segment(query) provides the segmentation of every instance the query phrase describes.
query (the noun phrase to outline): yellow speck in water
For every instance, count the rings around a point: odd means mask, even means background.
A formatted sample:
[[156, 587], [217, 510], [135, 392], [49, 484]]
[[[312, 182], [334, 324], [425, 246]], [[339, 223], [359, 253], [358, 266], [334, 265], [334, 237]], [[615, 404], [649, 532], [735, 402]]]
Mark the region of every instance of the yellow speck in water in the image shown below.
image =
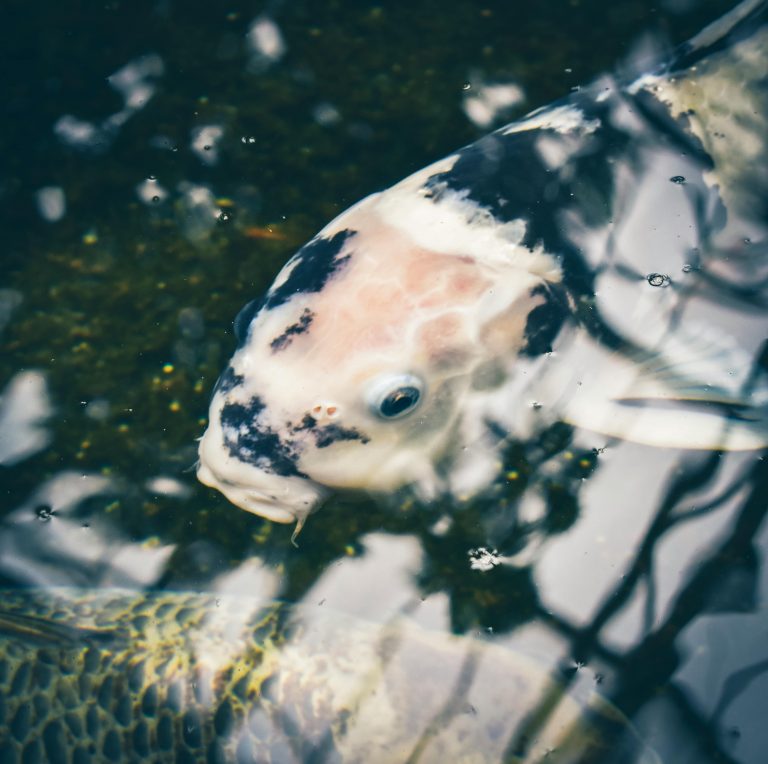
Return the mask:
[[231, 208], [235, 206], [235, 204], [233, 200], [227, 197], [221, 197], [216, 200], [216, 206], [223, 208]]
[[120, 501], [113, 501], [105, 507], [104, 511], [108, 513], [114, 512], [118, 509], [120, 505]]
[[117, 427], [118, 432], [124, 433], [128, 431], [129, 429], [129, 425], [125, 423], [120, 423]]
[[573, 452], [567, 451], [563, 453], [563, 458], [567, 460], [571, 460], [575, 457], [574, 456]]
[[80, 445], [80, 449], [86, 450], [91, 447], [91, 442], [88, 440], [83, 440]]
[[95, 245], [98, 241], [98, 236], [96, 232], [91, 230], [84, 234], [82, 240], [85, 245]]
[[141, 545], [143, 549], [152, 549], [157, 548], [161, 546], [161, 539], [157, 536], [150, 536], [143, 541]]
[[590, 467], [592, 464], [591, 460], [590, 460], [586, 458], [582, 458], [581, 460], [580, 458], [579, 464], [581, 467], [586, 468]]
[[171, 402], [169, 406], [169, 410], [173, 412], [177, 412], [181, 410], [181, 405], [179, 401], [175, 400]]
[[204, 388], [204, 384], [202, 380], [198, 380], [195, 384], [193, 388], [193, 389], [195, 393], [199, 393], [203, 392]]
[[205, 426], [209, 423], [206, 417], [202, 417], [198, 419], [198, 424], [201, 426]]
[[346, 545], [344, 549], [344, 551], [346, 555], [351, 557], [356, 555], [356, 551], [354, 547], [351, 545]]
[[519, 477], [519, 472], [516, 470], [512, 470], [508, 472], [507, 471], [506, 476], [507, 480], [513, 481], [518, 479]]
[[162, 370], [165, 374], [169, 374], [173, 372], [174, 370], [174, 365], [170, 363], [166, 363], [162, 368]]
[[108, 476], [112, 474], [112, 468], [109, 466], [105, 466], [101, 468], [100, 473], [105, 476]]

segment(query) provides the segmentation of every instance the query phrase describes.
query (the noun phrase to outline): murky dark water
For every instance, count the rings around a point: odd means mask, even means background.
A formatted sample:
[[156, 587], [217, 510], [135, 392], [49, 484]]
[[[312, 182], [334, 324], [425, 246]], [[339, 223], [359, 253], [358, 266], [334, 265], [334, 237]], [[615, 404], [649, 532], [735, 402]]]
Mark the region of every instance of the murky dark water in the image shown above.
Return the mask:
[[[681, 41], [732, 5], [727, 2], [661, 2], [438, 3], [276, 2], [263, 5], [160, 2], [10, 3], [3, 32], [6, 63], [4, 166], [0, 180], [3, 247], [0, 256], [0, 576], [6, 585], [199, 589], [300, 601], [379, 622], [404, 611], [424, 626], [485, 637], [554, 669], [572, 686], [595, 687], [623, 712], [664, 762], [761, 762], [768, 745], [763, 709], [768, 695], [764, 513], [768, 505], [768, 468], [761, 455], [668, 451], [620, 442], [603, 451], [573, 447], [569, 428], [554, 426], [535, 442], [509, 445], [504, 494], [463, 507], [449, 526], [439, 522], [446, 510], [340, 494], [311, 517], [295, 549], [289, 542], [291, 529], [247, 514], [195, 481], [196, 440], [205, 428], [209, 394], [234, 345], [230, 323], [240, 307], [265, 289], [288, 256], [345, 207], [500, 125], [651, 49], [650, 40]], [[487, 114], [467, 100], [486, 82], [513, 84], [525, 95], [498, 113]]]

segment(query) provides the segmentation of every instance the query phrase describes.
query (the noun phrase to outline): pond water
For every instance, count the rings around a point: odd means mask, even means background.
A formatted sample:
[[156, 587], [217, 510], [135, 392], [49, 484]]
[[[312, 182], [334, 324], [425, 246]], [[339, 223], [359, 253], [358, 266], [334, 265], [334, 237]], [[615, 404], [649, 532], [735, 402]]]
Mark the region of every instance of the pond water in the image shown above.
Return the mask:
[[[531, 660], [577, 695], [597, 691], [619, 709], [663, 762], [762, 762], [768, 746], [764, 709], [768, 693], [768, 576], [765, 569], [768, 464], [759, 450], [727, 453], [656, 448], [607, 438], [578, 439], [567, 425], [554, 424], [531, 441], [511, 441], [504, 452], [504, 477], [489, 494], [462, 505], [340, 492], [311, 517], [293, 547], [290, 528], [244, 512], [195, 480], [197, 441], [206, 427], [211, 390], [235, 347], [231, 321], [242, 306], [265, 291], [287, 258], [341, 210], [495, 128], [620, 66], [634, 73], [729, 9], [728, 1], [665, 0], [652, 8], [647, 2], [360, 2], [183, 3], [107, 1], [98, 5], [12, 2], [6, 12], [5, 162], [0, 182], [3, 247], [0, 262], [0, 580], [5, 587], [100, 589], [199, 591], [297, 603], [380, 625], [401, 614], [428, 630], [478, 637]], [[730, 303], [721, 316], [753, 353], [764, 337], [765, 314], [753, 300], [746, 318]], [[625, 760], [608, 750], [601, 761]]]

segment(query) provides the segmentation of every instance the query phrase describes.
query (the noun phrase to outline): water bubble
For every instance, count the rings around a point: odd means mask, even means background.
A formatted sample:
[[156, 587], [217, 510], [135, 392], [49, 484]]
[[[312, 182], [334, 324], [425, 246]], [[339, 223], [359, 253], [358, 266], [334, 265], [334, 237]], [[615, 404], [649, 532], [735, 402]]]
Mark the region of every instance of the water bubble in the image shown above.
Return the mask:
[[670, 181], [676, 184], [680, 185], [685, 183], [687, 179], [683, 176], [679, 175], [675, 175], [675, 176], [670, 177]]
[[670, 279], [668, 275], [657, 273], [652, 273], [647, 276], [647, 280], [650, 285], [656, 287], [660, 287], [668, 285], [670, 281]]
[[39, 521], [45, 523], [49, 522], [52, 519], [54, 512], [51, 506], [47, 504], [41, 504], [36, 506], [34, 510], [36, 516]]
[[564, 71], [566, 73], [572, 73], [573, 69], [569, 67], [567, 68], [565, 68]]
[[465, 91], [469, 91], [471, 88], [471, 83], [469, 82], [465, 82], [462, 86], [462, 90]]
[[152, 202], [157, 203], [160, 201], [160, 197], [157, 195], [156, 195], [152, 197]]
[[746, 236], [743, 240], [743, 243], [746, 245], [750, 245], [751, 243], [751, 239], [747, 237]]
[[156, 180], [156, 176], [154, 175], [149, 175], [148, 178], [149, 181], [154, 181]]

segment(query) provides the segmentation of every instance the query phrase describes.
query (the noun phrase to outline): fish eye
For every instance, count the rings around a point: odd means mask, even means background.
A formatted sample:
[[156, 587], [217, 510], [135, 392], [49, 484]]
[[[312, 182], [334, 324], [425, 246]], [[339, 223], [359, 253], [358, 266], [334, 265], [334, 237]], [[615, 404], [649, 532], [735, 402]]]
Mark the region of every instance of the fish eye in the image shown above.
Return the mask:
[[423, 391], [424, 385], [420, 379], [412, 375], [404, 374], [380, 378], [373, 384], [368, 396], [369, 405], [372, 412], [381, 418], [389, 420], [400, 418], [414, 410], [419, 404]]

